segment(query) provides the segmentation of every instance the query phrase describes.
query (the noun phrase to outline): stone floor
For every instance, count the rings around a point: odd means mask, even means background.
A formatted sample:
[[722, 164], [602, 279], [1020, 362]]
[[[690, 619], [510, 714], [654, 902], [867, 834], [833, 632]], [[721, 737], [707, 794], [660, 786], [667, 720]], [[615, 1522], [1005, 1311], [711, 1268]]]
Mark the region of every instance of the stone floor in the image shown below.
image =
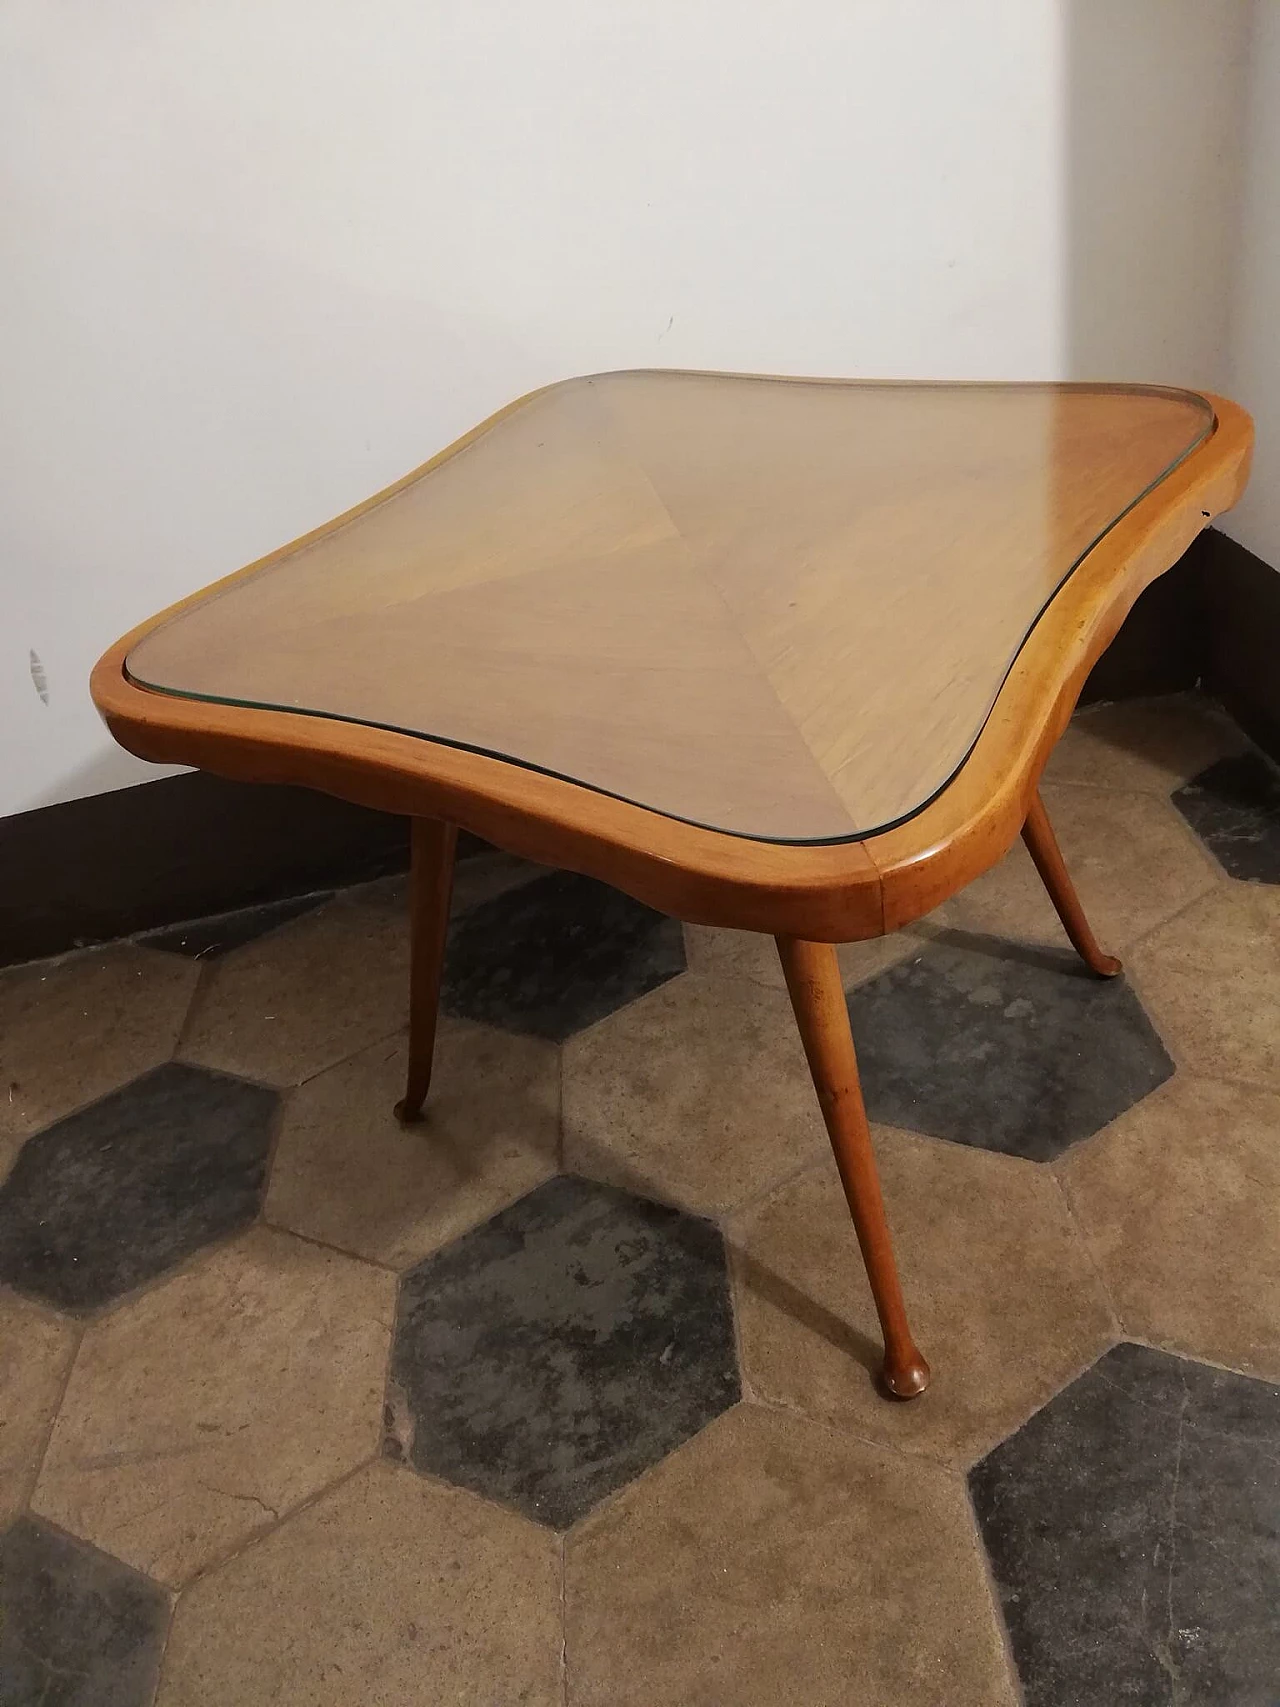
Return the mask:
[[1128, 969], [1110, 986], [1082, 973], [1020, 848], [929, 921], [841, 954], [908, 1301], [936, 1379], [920, 1401], [896, 1405], [877, 1394], [875, 1319], [771, 944], [668, 921], [594, 884], [481, 853], [461, 867], [430, 1118], [406, 1131], [391, 1117], [404, 1069], [405, 923], [401, 880], [207, 921], [0, 976], [0, 1703], [71, 1707], [477, 1704], [952, 1707], [1276, 1703], [1280, 1696], [1280, 796], [1275, 774], [1210, 706], [1181, 698], [1082, 713], [1051, 760], [1043, 792], [1097, 933]]

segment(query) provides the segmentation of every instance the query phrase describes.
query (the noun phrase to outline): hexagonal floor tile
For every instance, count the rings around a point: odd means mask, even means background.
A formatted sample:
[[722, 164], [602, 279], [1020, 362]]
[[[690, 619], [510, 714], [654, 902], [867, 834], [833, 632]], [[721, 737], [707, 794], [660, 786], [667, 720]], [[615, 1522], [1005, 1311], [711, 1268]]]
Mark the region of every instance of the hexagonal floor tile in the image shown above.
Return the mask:
[[0, 1291], [0, 1527], [22, 1508], [34, 1479], [78, 1337], [74, 1326], [9, 1293]]
[[1217, 761], [1172, 794], [1171, 800], [1231, 877], [1257, 883], [1280, 884], [1280, 771], [1257, 752], [1251, 751]]
[[1051, 1172], [1010, 1158], [880, 1128], [875, 1141], [909, 1316], [934, 1375], [927, 1393], [906, 1405], [886, 1400], [876, 1386], [882, 1342], [854, 1232], [833, 1162], [826, 1157], [780, 1189], [730, 1233], [745, 1382], [749, 1391], [896, 1448], [967, 1464], [1006, 1434], [1115, 1338], [1107, 1302]]
[[207, 1243], [247, 1225], [257, 1212], [263, 1187], [277, 1100], [274, 1091], [171, 1062], [27, 1140], [0, 1192], [0, 1280], [65, 1309], [94, 1309], [157, 1276]]
[[[1123, 953], [1130, 944], [1221, 880], [1213, 861], [1165, 800], [1147, 795], [1076, 787], [1041, 790], [1079, 898], [1102, 947], [1109, 953]], [[959, 892], [947, 906], [947, 921], [962, 928], [1058, 948], [1067, 942], [1051, 900], [1020, 839], [997, 865]]]
[[234, 949], [206, 969], [179, 1051], [182, 1059], [273, 1084], [296, 1084], [401, 1029], [405, 1022], [408, 998], [408, 925], [403, 910], [359, 891], [344, 895], [241, 948]]
[[518, 1516], [458, 1490], [433, 1485], [387, 1465], [370, 1466], [293, 1518], [259, 1544], [201, 1579], [180, 1600], [166, 1657], [159, 1707], [380, 1707], [406, 1707], [410, 1703], [521, 1703], [528, 1707], [557, 1707], [561, 1700], [559, 1541]]
[[168, 1584], [179, 1584], [376, 1451], [394, 1299], [394, 1276], [280, 1233], [259, 1229], [195, 1267], [89, 1325], [76, 1360], [32, 1502], [37, 1511]]
[[448, 945], [442, 995], [443, 1009], [456, 1016], [559, 1041], [590, 1025], [685, 970], [685, 955], [680, 925], [614, 889], [577, 874], [556, 871], [478, 903], [453, 924]]
[[948, 932], [924, 952], [854, 989], [847, 998], [870, 1118], [958, 1142], [1038, 1161], [1052, 1160], [1072, 1143], [1100, 1129], [1172, 1075], [1174, 1065], [1135, 994], [1123, 978], [1103, 982], [1091, 976], [1070, 951], [1052, 952]]
[[1275, 1020], [1280, 1007], [1280, 890], [1264, 886], [1222, 884], [1144, 940], [1130, 956], [1131, 971], [1145, 1002], [1182, 1066], [1211, 1077], [1234, 1077], [1280, 1088], [1280, 1029]]
[[266, 1217], [274, 1223], [394, 1267], [405, 1267], [456, 1237], [557, 1171], [559, 1146], [560, 1062], [554, 1045], [445, 1018], [437, 1036], [431, 1090], [422, 1121], [405, 1127], [392, 1111], [404, 1088], [407, 1054], [404, 1037], [388, 1039], [307, 1082], [288, 1102], [277, 1144], [266, 1203]]
[[971, 1487], [1030, 1707], [1073, 1707], [1083, 1702], [1270, 1704], [1280, 1675], [1280, 1480], [1280, 1389], [1134, 1345], [1121, 1345], [1063, 1392], [972, 1472]]
[[1280, 1381], [1280, 1097], [1271, 1092], [1180, 1076], [1089, 1143], [1078, 1147], [1060, 1166], [1061, 1177], [1125, 1331], [1162, 1346]]
[[217, 959], [232, 949], [256, 940], [282, 925], [312, 910], [332, 898], [332, 891], [320, 891], [309, 894], [257, 904], [191, 920], [142, 933], [136, 940], [144, 946], [203, 961]]
[[169, 1615], [168, 1597], [154, 1584], [95, 1549], [23, 1517], [0, 1536], [0, 1701], [13, 1707], [151, 1707]]
[[52, 962], [37, 963], [0, 974], [0, 1136], [28, 1134], [166, 1060], [171, 1054], [185, 1018], [199, 970], [171, 956], [125, 944]]
[[712, 1224], [621, 1191], [561, 1175], [420, 1265], [402, 1281], [398, 1308], [386, 1450], [417, 1468], [510, 1504], [543, 1524], [565, 1528], [604, 1496], [655, 1463], [739, 1398], [732, 1315], [721, 1235]]
[[688, 974], [563, 1046], [564, 1151], [567, 1168], [708, 1212], [744, 1203], [826, 1148], [827, 1139], [788, 997], [749, 981]]
[[1087, 706], [1077, 711], [1045, 767], [1044, 780], [1049, 785], [1066, 784], [1151, 793], [1166, 799], [1170, 790], [1220, 758], [1239, 751], [1244, 742], [1238, 728], [1222, 710], [1198, 694], [1190, 693]]
[[569, 1536], [566, 1552], [566, 1668], [574, 1707], [648, 1707], [659, 1702], [767, 1707], [786, 1701], [824, 1707], [866, 1702], [881, 1707], [1012, 1707], [1016, 1697], [973, 1524], [959, 1480], [926, 1463], [915, 1463], [797, 1418], [743, 1404]]

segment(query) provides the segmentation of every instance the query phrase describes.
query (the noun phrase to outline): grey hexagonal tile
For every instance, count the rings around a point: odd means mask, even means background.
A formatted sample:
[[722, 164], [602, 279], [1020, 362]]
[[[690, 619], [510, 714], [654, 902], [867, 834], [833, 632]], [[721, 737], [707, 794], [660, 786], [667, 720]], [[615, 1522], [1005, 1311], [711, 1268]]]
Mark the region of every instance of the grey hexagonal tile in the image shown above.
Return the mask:
[[0, 1192], [0, 1280], [64, 1309], [95, 1309], [165, 1271], [208, 1242], [251, 1222], [261, 1200], [277, 1098], [274, 1092], [200, 1069], [170, 1062], [27, 1140]]
[[1114, 1348], [976, 1467], [969, 1480], [1029, 1707], [1072, 1707], [1082, 1702], [1264, 1707], [1275, 1701], [1280, 1665], [1280, 1477], [1280, 1388], [1135, 1345]]
[[730, 1298], [722, 1236], [711, 1223], [608, 1186], [560, 1175], [420, 1265], [401, 1282], [385, 1451], [420, 1469], [504, 1502], [549, 1526], [566, 1528], [600, 1499], [670, 1452], [740, 1397]]
[[1175, 1067], [1137, 997], [1123, 978], [1099, 982], [1071, 954], [955, 932], [849, 993], [848, 1002], [869, 1114], [876, 1121], [1036, 1161], [1053, 1160], [1072, 1143], [1095, 1132], [1169, 1078]]
[[30, 1519], [22, 1517], [0, 1536], [0, 1700], [8, 1707], [151, 1707], [169, 1614], [168, 1598], [161, 1589], [114, 1559]]
[[680, 924], [594, 880], [568, 872], [554, 872], [480, 902], [454, 923], [448, 947], [441, 1003], [447, 1013], [503, 1028], [561, 1041], [684, 971], [686, 962]]
[[1174, 804], [1231, 878], [1258, 883], [1280, 884], [1280, 771], [1260, 754], [1252, 751], [1218, 760], [1171, 795]]

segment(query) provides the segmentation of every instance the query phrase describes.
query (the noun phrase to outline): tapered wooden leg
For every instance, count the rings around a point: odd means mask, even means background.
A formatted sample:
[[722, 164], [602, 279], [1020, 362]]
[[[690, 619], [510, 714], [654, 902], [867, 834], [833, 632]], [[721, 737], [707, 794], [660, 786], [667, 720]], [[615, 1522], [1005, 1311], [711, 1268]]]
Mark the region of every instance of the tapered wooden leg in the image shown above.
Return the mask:
[[1071, 943], [1092, 972], [1103, 978], [1115, 977], [1123, 968], [1120, 960], [1103, 952], [1093, 934], [1065, 864], [1043, 801], [1037, 791], [1033, 796], [1023, 828], [1023, 838]]
[[457, 835], [456, 826], [432, 819], [414, 818], [411, 822], [410, 914], [411, 926], [411, 951], [409, 1021], [409, 1058], [405, 1096], [394, 1111], [405, 1124], [419, 1119], [430, 1084], [437, 1020], [441, 974], [448, 927]]
[[882, 1197], [861, 1090], [847, 1008], [834, 945], [778, 937], [777, 946], [804, 1048], [856, 1231], [884, 1337], [883, 1383], [898, 1398], [911, 1398], [923, 1392], [930, 1379], [929, 1366], [915, 1344], [907, 1318]]

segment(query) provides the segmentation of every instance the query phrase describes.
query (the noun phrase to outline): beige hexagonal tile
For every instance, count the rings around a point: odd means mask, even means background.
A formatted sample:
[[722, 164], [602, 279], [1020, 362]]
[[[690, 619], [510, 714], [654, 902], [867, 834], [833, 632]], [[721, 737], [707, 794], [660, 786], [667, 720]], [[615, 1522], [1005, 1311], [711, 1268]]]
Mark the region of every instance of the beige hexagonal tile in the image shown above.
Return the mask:
[[562, 1701], [559, 1538], [511, 1512], [381, 1463], [361, 1471], [248, 1551], [195, 1583], [179, 1601], [164, 1663], [157, 1707], [408, 1707], [413, 1702], [488, 1707], [497, 1702], [552, 1707]]
[[1077, 712], [1047, 764], [1043, 777], [1047, 785], [1066, 784], [1144, 792], [1167, 798], [1173, 790], [1218, 759], [1240, 750], [1244, 744], [1238, 729], [1220, 709], [1197, 694], [1180, 694], [1089, 706]]
[[1130, 971], [1147, 1008], [1178, 1063], [1201, 1074], [1251, 1080], [1280, 1087], [1280, 889], [1226, 881], [1143, 941], [1130, 955]]
[[347, 894], [209, 965], [178, 1052], [182, 1059], [281, 1086], [298, 1083], [397, 1031], [405, 1023], [408, 999], [408, 926], [403, 911], [380, 898]]
[[[1077, 891], [1095, 933], [1105, 952], [1123, 952], [1131, 943], [1221, 881], [1219, 868], [1170, 803], [1146, 795], [1097, 789], [1045, 788], [1044, 800]], [[948, 921], [961, 929], [1065, 947], [1066, 938], [1051, 901], [1020, 839], [997, 865], [958, 894], [949, 905]]]
[[674, 979], [563, 1045], [564, 1156], [568, 1169], [707, 1212], [742, 1203], [787, 1175], [828, 1143], [787, 995], [747, 981], [686, 974]]
[[403, 1094], [407, 1052], [404, 1036], [385, 1039], [360, 1055], [313, 1078], [290, 1099], [282, 1122], [265, 1209], [270, 1221], [391, 1266], [406, 1267], [494, 1213], [556, 1171], [559, 1145], [560, 1062], [557, 1050], [547, 1042], [444, 1019], [437, 1039], [432, 1085], [423, 1122], [405, 1128], [394, 1118], [394, 1103]]
[[823, 1707], [865, 1702], [880, 1707], [1013, 1707], [1017, 1697], [963, 1483], [957, 1477], [799, 1418], [739, 1405], [571, 1534], [566, 1548], [566, 1670], [571, 1707], [649, 1707], [656, 1702], [764, 1707], [786, 1702]]
[[882, 1397], [875, 1384], [882, 1343], [856, 1240], [833, 1163], [825, 1159], [779, 1189], [732, 1234], [744, 1377], [750, 1390], [872, 1439], [965, 1465], [977, 1459], [1103, 1351], [1115, 1338], [1111, 1313], [1055, 1178], [1047, 1167], [879, 1127], [876, 1145], [907, 1305], [918, 1342], [933, 1369], [932, 1385], [921, 1398], [898, 1404]]
[[1280, 1380], [1280, 1095], [1257, 1089], [1179, 1076], [1058, 1164], [1068, 1195], [1111, 1295], [1123, 1330], [1145, 1341], [1275, 1381]]
[[87, 1327], [32, 1501], [35, 1510], [165, 1583], [179, 1584], [377, 1450], [396, 1284], [392, 1275], [278, 1232], [261, 1229]]
[[[127, 943], [0, 973], [0, 1140], [29, 1134], [110, 1091], [169, 1058], [184, 1022], [199, 968], [178, 957]], [[17, 1149], [11, 1141], [0, 1154], [0, 1173]]]
[[[686, 957], [690, 971], [703, 975], [747, 980], [782, 992], [787, 988], [773, 937], [757, 933], [685, 924], [684, 929]], [[882, 937], [837, 946], [837, 955], [846, 989], [866, 980], [929, 943], [947, 919], [946, 909], [940, 909], [928, 918]]]
[[0, 1288], [0, 1529], [26, 1502], [79, 1335], [74, 1325]]

